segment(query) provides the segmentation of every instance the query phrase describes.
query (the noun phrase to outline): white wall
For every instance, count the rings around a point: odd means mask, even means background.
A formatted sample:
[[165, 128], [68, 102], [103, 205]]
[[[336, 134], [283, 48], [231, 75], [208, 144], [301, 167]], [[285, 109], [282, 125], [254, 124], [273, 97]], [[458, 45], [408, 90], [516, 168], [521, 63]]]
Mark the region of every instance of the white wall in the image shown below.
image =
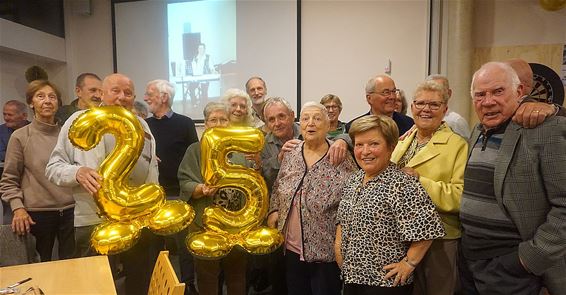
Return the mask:
[[[65, 79], [66, 74], [65, 65], [65, 40], [61, 38], [12, 22], [0, 18], [0, 107], [8, 100], [16, 99], [25, 102], [25, 91], [28, 83], [25, 79], [25, 71], [31, 66], [36, 65], [44, 68], [47, 72], [50, 79], [63, 90], [66, 88]], [[0, 116], [0, 123], [4, 119]]]
[[427, 33], [427, 1], [422, 0], [404, 1], [325, 1], [302, 1], [302, 102], [313, 100], [319, 101], [324, 94], [333, 93], [340, 97], [344, 106], [341, 116], [341, 121], [348, 121], [369, 110], [365, 97], [365, 84], [370, 77], [383, 73], [388, 60], [391, 60], [391, 74], [398, 88], [404, 89], [407, 95], [411, 97], [417, 83], [426, 77]]
[[[392, 75], [399, 88], [404, 88], [410, 97], [417, 82], [421, 81], [426, 73], [426, 22], [427, 2], [423, 0], [403, 0], [360, 1], [348, 0], [333, 1], [327, 0], [302, 0], [302, 101], [317, 100], [326, 93], [334, 93], [342, 97], [345, 107], [341, 119], [347, 120], [368, 110], [363, 90], [366, 80], [371, 76], [382, 72], [388, 59], [392, 60]], [[59, 54], [64, 51], [64, 61], [54, 61], [50, 54], [25, 54], [20, 51], [0, 48], [0, 97], [2, 101], [24, 96], [25, 84], [23, 73], [27, 67], [37, 64], [46, 68], [57, 85], [66, 90], [65, 102], [71, 101], [75, 76], [87, 70], [103, 76], [112, 72], [111, 3], [107, 0], [92, 0], [92, 15], [84, 16], [72, 11], [71, 0], [66, 0], [65, 5], [65, 21], [66, 31], [65, 48], [59, 50]], [[556, 12], [549, 12], [541, 8], [536, 0], [506, 1], [476, 0], [474, 10], [474, 31], [475, 47], [494, 47], [498, 46], [566, 43], [566, 9]], [[31, 42], [33, 48], [44, 48], [42, 43], [22, 31], [16, 35], [18, 42]], [[6, 22], [0, 19], [0, 46], [4, 46], [6, 38]]]

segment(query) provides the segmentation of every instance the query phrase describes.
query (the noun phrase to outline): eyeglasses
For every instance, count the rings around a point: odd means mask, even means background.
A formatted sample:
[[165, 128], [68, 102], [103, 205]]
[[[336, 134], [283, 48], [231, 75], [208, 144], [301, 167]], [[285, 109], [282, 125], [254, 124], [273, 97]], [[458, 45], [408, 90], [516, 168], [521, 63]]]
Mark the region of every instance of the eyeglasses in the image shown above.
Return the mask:
[[372, 93], [387, 97], [393, 94], [397, 95], [398, 94], [400, 90], [398, 89], [385, 89], [380, 92], [372, 92], [369, 94], [373, 94]]
[[413, 104], [417, 109], [421, 110], [425, 108], [428, 104], [429, 109], [434, 111], [439, 110], [444, 103], [445, 102], [433, 101], [429, 102], [421, 101], [414, 101]]

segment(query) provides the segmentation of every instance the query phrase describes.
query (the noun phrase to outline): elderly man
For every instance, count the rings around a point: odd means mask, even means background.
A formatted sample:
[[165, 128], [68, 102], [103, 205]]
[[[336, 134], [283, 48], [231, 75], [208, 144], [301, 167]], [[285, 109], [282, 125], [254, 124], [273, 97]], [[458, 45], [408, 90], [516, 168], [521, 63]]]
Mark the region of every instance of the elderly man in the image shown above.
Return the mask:
[[515, 70], [523, 87], [521, 95], [522, 97], [522, 104], [513, 117], [513, 121], [527, 128], [533, 128], [542, 123], [544, 119], [554, 114], [561, 116], [566, 116], [566, 111], [559, 105], [542, 102], [537, 103], [537, 99], [530, 97], [530, 95], [533, 89], [533, 73], [531, 67], [525, 60], [518, 58], [513, 58], [504, 62]]
[[275, 97], [268, 100], [264, 108], [264, 116], [268, 127], [270, 131], [265, 137], [265, 144], [261, 153], [262, 165], [262, 172], [270, 192], [277, 176], [284, 153], [291, 150], [295, 145], [299, 143], [300, 130], [298, 125], [294, 123], [295, 114], [290, 105], [284, 98]]
[[56, 116], [59, 120], [60, 124], [63, 124], [75, 111], [84, 110], [91, 107], [100, 105], [102, 92], [101, 89], [102, 83], [100, 78], [96, 74], [90, 73], [82, 73], [76, 78], [75, 89], [74, 91], [77, 98], [68, 105], [61, 107], [57, 112]]
[[177, 172], [186, 150], [190, 144], [198, 141], [198, 137], [193, 120], [183, 115], [173, 112], [171, 108], [175, 91], [174, 84], [164, 80], [154, 80], [147, 83], [144, 100], [148, 104], [149, 110], [154, 116], [146, 119], [152, 133], [155, 137], [156, 145], [156, 153], [160, 160], [159, 165], [159, 183], [163, 186], [168, 197], [178, 198], [180, 192], [179, 183], [177, 176]]
[[267, 89], [265, 81], [261, 77], [255, 76], [250, 78], [249, 78], [245, 85], [246, 91], [252, 100], [252, 104], [253, 114], [252, 112], [253, 119], [252, 126], [257, 128], [261, 128], [264, 132], [268, 132], [263, 115], [263, 109], [266, 101]]
[[[14, 130], [18, 129], [30, 123], [27, 119], [27, 107], [25, 103], [17, 100], [9, 100], [4, 104], [3, 111], [4, 124], [0, 125], [0, 175], [2, 174], [8, 142]], [[0, 203], [0, 213], [2, 213], [0, 220], [2, 224], [11, 222], [12, 214], [8, 203], [4, 204]]]
[[523, 88], [515, 71], [504, 63], [491, 62], [484, 65], [474, 74], [471, 87], [472, 101], [481, 124], [472, 131], [470, 154], [465, 173], [465, 183], [460, 212], [460, 216], [463, 228], [460, 271], [463, 294], [529, 294], [538, 295], [543, 285], [553, 294], [562, 294], [566, 288], [566, 209], [566, 158], [563, 153], [566, 146], [566, 118], [559, 116], [551, 116], [541, 125], [533, 129], [522, 128], [510, 120], [519, 106]]
[[[453, 131], [461, 136], [466, 139], [468, 139], [470, 135], [470, 128], [468, 122], [459, 114], [455, 112], [450, 109], [449, 108], [444, 117], [444, 120]], [[428, 81], [433, 81], [441, 85], [448, 94], [448, 100], [450, 99], [452, 94], [452, 90], [449, 85], [449, 81], [447, 77], [442, 75], [430, 75], [425, 79]]]
[[[94, 254], [89, 246], [90, 236], [95, 226], [101, 222], [93, 196], [100, 188], [101, 177], [96, 170], [104, 159], [113, 150], [115, 142], [113, 136], [105, 136], [96, 147], [88, 151], [83, 151], [73, 147], [68, 138], [69, 130], [74, 119], [85, 111], [79, 111], [70, 116], [62, 128], [46, 169], [46, 175], [51, 182], [61, 186], [72, 187], [76, 203], [75, 214], [76, 257]], [[145, 294], [149, 285], [149, 281], [158, 250], [154, 248], [153, 235], [144, 229], [138, 243], [131, 249], [123, 253], [122, 258], [126, 275], [126, 290], [128, 294]], [[146, 183], [158, 183], [158, 172], [157, 159], [155, 153], [155, 141], [146, 122], [139, 118], [145, 133], [145, 138], [143, 150], [132, 171], [128, 180], [130, 184], [136, 186]], [[102, 84], [103, 93], [102, 98], [103, 105], [117, 105], [132, 110], [135, 94], [133, 82], [127, 76], [120, 74], [111, 74], [105, 78]]]
[[[156, 153], [160, 160], [159, 165], [159, 182], [164, 188], [168, 198], [177, 199], [180, 194], [180, 188], [177, 174], [180, 164], [189, 145], [198, 141], [198, 137], [193, 120], [183, 115], [173, 112], [171, 108], [175, 91], [174, 85], [168, 81], [158, 79], [147, 83], [144, 100], [148, 104], [149, 110], [154, 116], [146, 119], [146, 120], [155, 138], [156, 144]], [[187, 285], [186, 294], [196, 294], [195, 287], [194, 267], [192, 257], [188, 252], [184, 244], [184, 239], [188, 231], [184, 230], [174, 236], [179, 252], [179, 257], [181, 269], [181, 281]]]
[[370, 110], [369, 112], [354, 119], [346, 125], [346, 129], [349, 130], [351, 124], [357, 119], [371, 114], [388, 116], [392, 118], [398, 126], [400, 134], [403, 134], [411, 128], [414, 123], [412, 119], [405, 115], [395, 112], [396, 103], [395, 102], [397, 94], [400, 91], [396, 87], [394, 80], [389, 76], [384, 74], [371, 78], [366, 84], [365, 90], [366, 94], [366, 101], [370, 106]]

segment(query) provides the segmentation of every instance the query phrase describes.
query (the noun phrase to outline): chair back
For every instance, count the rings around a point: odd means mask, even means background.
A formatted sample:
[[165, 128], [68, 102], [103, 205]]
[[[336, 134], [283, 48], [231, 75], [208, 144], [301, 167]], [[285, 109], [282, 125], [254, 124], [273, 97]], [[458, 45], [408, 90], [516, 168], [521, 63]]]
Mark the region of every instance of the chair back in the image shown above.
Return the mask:
[[185, 283], [180, 283], [169, 259], [169, 251], [161, 251], [157, 259], [152, 275], [148, 292], [148, 295], [183, 295], [185, 288]]
[[40, 262], [39, 255], [36, 250], [36, 244], [35, 237], [30, 233], [20, 236], [13, 232], [11, 225], [0, 225], [0, 266], [8, 266]]

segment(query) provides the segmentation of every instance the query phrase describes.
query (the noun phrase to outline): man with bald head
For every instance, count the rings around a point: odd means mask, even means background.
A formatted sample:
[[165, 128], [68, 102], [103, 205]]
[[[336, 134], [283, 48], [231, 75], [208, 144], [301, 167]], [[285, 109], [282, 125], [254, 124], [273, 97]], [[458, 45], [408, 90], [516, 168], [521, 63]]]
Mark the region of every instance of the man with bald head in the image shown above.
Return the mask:
[[460, 263], [462, 294], [513, 294], [538, 295], [543, 286], [552, 294], [562, 294], [566, 288], [566, 200], [566, 157], [564, 153], [566, 146], [566, 118], [559, 116], [549, 117], [540, 125], [532, 129], [522, 128], [511, 120], [519, 106], [524, 92], [523, 87], [515, 71], [507, 63], [491, 62], [482, 66], [473, 76], [471, 88], [472, 101], [480, 123], [473, 131], [469, 141], [470, 145], [468, 161], [465, 172], [465, 184], [461, 202], [460, 215], [463, 230]]
[[369, 115], [382, 115], [390, 117], [395, 121], [399, 130], [399, 134], [403, 134], [411, 128], [414, 123], [412, 119], [405, 115], [395, 112], [395, 104], [396, 96], [399, 91], [396, 87], [394, 80], [389, 76], [384, 74], [371, 78], [367, 83], [365, 89], [367, 102], [370, 106], [370, 112], [358, 117], [351, 121], [346, 125], [346, 129], [349, 130], [351, 124], [357, 119]]
[[504, 62], [515, 70], [519, 78], [521, 85], [523, 85], [521, 105], [513, 117], [513, 121], [526, 128], [533, 128], [539, 125], [548, 117], [553, 115], [566, 116], [566, 111], [561, 106], [545, 102], [540, 102], [535, 98], [530, 96], [533, 90], [533, 72], [528, 62], [519, 58], [513, 58]]
[[[51, 182], [61, 186], [72, 187], [76, 204], [75, 209], [75, 234], [76, 246], [75, 257], [81, 257], [95, 254], [90, 247], [90, 236], [95, 226], [102, 222], [97, 213], [98, 209], [93, 196], [100, 188], [101, 177], [97, 171], [100, 164], [113, 149], [115, 144], [114, 136], [106, 135], [96, 147], [88, 151], [83, 151], [73, 146], [68, 138], [69, 130], [74, 120], [85, 111], [74, 112], [65, 123], [62, 128], [46, 169], [46, 175]], [[123, 258], [124, 268], [126, 273], [126, 290], [128, 294], [145, 294], [149, 285], [149, 278], [151, 274], [151, 266], [154, 261], [153, 253], [146, 249], [151, 243], [151, 238], [145, 238], [148, 234], [144, 231], [138, 244], [124, 253]], [[158, 168], [157, 164], [155, 140], [145, 120], [138, 118], [144, 130], [144, 146], [128, 180], [130, 185], [137, 186], [146, 183], [158, 183]], [[104, 79], [102, 85], [102, 104], [106, 106], [121, 106], [132, 111], [135, 95], [134, 84], [127, 76], [120, 74], [111, 74]], [[137, 252], [135, 260], [130, 258]]]

